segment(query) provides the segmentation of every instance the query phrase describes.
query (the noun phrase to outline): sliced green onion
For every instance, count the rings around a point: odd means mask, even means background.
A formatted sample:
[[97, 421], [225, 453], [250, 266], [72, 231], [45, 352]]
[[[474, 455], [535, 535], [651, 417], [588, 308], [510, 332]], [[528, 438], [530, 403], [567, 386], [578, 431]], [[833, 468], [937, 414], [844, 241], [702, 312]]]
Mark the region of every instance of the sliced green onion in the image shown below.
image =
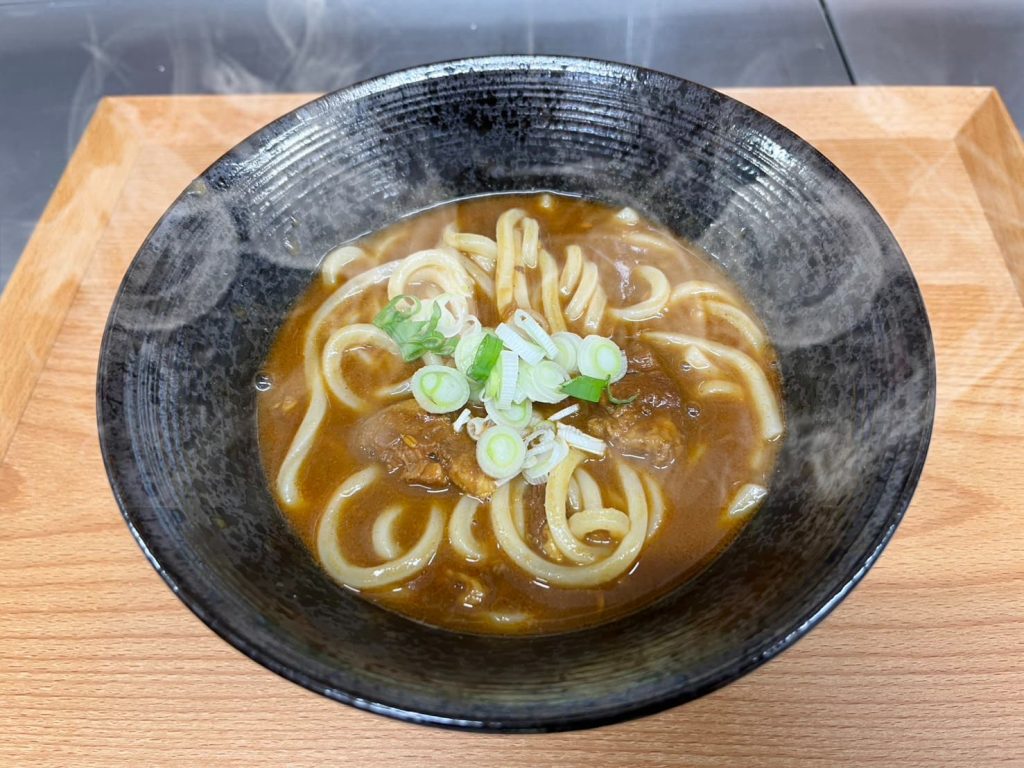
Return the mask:
[[471, 417], [466, 425], [466, 431], [470, 438], [477, 441], [488, 428], [494, 425], [488, 417]]
[[559, 410], [548, 417], [548, 420], [552, 422], [556, 422], [573, 415], [579, 411], [580, 407], [578, 403], [575, 403]]
[[574, 333], [570, 332], [559, 332], [552, 335], [552, 340], [557, 349], [557, 355], [552, 359], [560, 365], [570, 374], [578, 372], [578, 352], [582, 342], [581, 337]]
[[497, 400], [501, 392], [502, 376], [502, 369], [499, 361], [492, 369], [484, 384], [480, 399], [485, 403], [492, 400]]
[[513, 323], [529, 336], [531, 340], [541, 347], [548, 358], [554, 359], [558, 353], [558, 349], [551, 337], [529, 313], [522, 309], [517, 309], [513, 316]]
[[374, 318], [372, 323], [386, 332], [395, 325], [410, 318], [419, 311], [421, 304], [418, 299], [410, 295], [400, 294], [388, 302]]
[[560, 402], [570, 395], [561, 388], [569, 381], [569, 376], [562, 367], [553, 361], [544, 360], [533, 366], [525, 363], [520, 366], [520, 377], [519, 386], [532, 401], [554, 404]]
[[553, 431], [557, 425], [549, 419], [545, 419], [540, 416], [535, 414], [530, 425], [531, 433], [532, 437], [537, 431], [544, 430], [548, 430]]
[[557, 435], [561, 438], [570, 446], [595, 455], [604, 455], [607, 446], [605, 442], [582, 431], [575, 427], [559, 422], [557, 425]]
[[502, 350], [499, 355], [500, 385], [496, 399], [499, 408], [505, 410], [512, 405], [517, 388], [519, 368], [519, 358], [512, 350]]
[[542, 420], [539, 424], [532, 428], [523, 439], [527, 447], [527, 453], [528, 459], [525, 465], [530, 465], [529, 457], [552, 443], [555, 438], [555, 425], [547, 420]]
[[505, 323], [500, 323], [494, 331], [508, 349], [512, 351], [529, 364], [533, 365], [544, 359], [545, 354], [542, 348], [525, 339], [513, 328]]
[[526, 456], [526, 445], [516, 430], [506, 426], [495, 426], [486, 430], [477, 441], [476, 452], [477, 461], [482, 471], [491, 477], [500, 480], [512, 477], [520, 471]]
[[449, 338], [455, 336], [463, 326], [468, 314], [468, 305], [466, 297], [460, 294], [444, 292], [438, 295], [428, 301], [424, 302], [418, 312], [413, 315], [413, 319], [420, 320], [427, 320], [433, 313], [436, 306], [439, 319], [436, 328], [444, 337]]
[[607, 379], [599, 379], [587, 376], [579, 376], [562, 385], [562, 392], [568, 395], [584, 401], [595, 403], [600, 402], [601, 396], [607, 385]]
[[611, 339], [595, 335], [589, 335], [583, 341], [578, 352], [578, 366], [581, 374], [593, 378], [602, 379], [609, 379], [612, 384], [625, 376], [627, 365], [626, 356], [622, 351]]
[[628, 405], [638, 398], [636, 393], [627, 398], [621, 399], [614, 396], [611, 389], [610, 380], [606, 384], [606, 391], [608, 399], [612, 404], [617, 406]]
[[537, 460], [533, 465], [522, 470], [523, 477], [530, 485], [538, 485], [546, 482], [551, 471], [561, 463], [569, 455], [569, 446], [564, 439], [556, 438], [549, 443], [544, 445], [541, 451], [535, 455]]
[[473, 416], [472, 412], [467, 408], [462, 410], [462, 411], [452, 424], [454, 431], [457, 433], [461, 432], [463, 428]]
[[489, 417], [497, 424], [521, 430], [527, 427], [532, 419], [533, 407], [531, 400], [527, 399], [519, 403], [514, 402], [506, 409], [498, 409], [496, 401], [489, 401], [485, 403], [485, 409]]
[[451, 412], [462, 408], [468, 400], [470, 392], [469, 383], [465, 376], [454, 368], [438, 365], [428, 365], [419, 369], [412, 377], [412, 393], [418, 404], [426, 411], [437, 414]]
[[476, 356], [477, 351], [485, 336], [485, 332], [482, 328], [473, 330], [463, 333], [454, 350], [453, 355], [456, 368], [465, 375], [470, 376], [470, 371]]
[[492, 369], [484, 385], [482, 396], [483, 402], [496, 401], [499, 408], [506, 409], [516, 400], [515, 396], [517, 388], [519, 369], [519, 358], [515, 353], [509, 350], [502, 350], [499, 354], [499, 361]]
[[477, 381], [485, 381], [498, 361], [503, 348], [503, 343], [499, 338], [488, 332], [484, 336], [477, 349], [471, 366], [468, 372], [468, 376]]
[[469, 402], [476, 403], [483, 403], [483, 394], [485, 386], [485, 382], [479, 382], [472, 379], [468, 379], [470, 390]]
[[451, 355], [458, 341], [455, 337], [447, 339], [437, 328], [441, 318], [441, 307], [434, 302], [428, 319], [424, 320], [413, 319], [421, 310], [421, 302], [413, 296], [399, 295], [390, 301], [375, 317], [373, 323], [395, 341], [404, 360], [411, 361], [418, 359], [428, 351], [443, 355]]

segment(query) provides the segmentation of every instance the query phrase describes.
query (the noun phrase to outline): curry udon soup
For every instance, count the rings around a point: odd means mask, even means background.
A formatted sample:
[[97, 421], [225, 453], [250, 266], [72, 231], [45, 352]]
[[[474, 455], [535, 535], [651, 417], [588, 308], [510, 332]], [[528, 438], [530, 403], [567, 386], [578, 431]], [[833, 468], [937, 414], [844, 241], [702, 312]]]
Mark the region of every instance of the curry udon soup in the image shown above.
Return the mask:
[[630, 612], [692, 576], [733, 538], [765, 497], [783, 427], [774, 353], [761, 326], [738, 292], [698, 249], [636, 215], [586, 201], [542, 194], [468, 199], [422, 213], [326, 255], [319, 275], [285, 322], [270, 352], [258, 401], [260, 438], [267, 474], [279, 505], [331, 578], [368, 599], [423, 623], [465, 632], [523, 634], [572, 630]]

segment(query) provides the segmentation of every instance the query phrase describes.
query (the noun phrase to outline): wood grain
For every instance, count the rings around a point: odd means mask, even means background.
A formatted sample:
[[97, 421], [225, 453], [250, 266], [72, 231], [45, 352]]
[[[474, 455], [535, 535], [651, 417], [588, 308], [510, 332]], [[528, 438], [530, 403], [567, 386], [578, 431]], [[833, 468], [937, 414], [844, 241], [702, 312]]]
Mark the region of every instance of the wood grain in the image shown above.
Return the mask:
[[307, 98], [302, 96], [132, 98], [107, 101], [96, 115], [0, 306], [0, 590], [0, 764], [5, 765], [435, 765], [852, 766], [1024, 764], [1024, 538], [1019, 534], [1024, 503], [1024, 311], [1006, 265], [1021, 268], [1020, 140], [993, 91], [982, 89], [877, 89], [737, 92], [737, 96], [788, 125], [820, 147], [862, 188], [893, 228], [921, 284], [936, 339], [939, 391], [934, 438], [920, 486], [897, 536], [863, 583], [821, 626], [775, 661], [712, 696], [652, 717], [594, 731], [546, 736], [484, 736], [414, 727], [334, 704], [272, 675], [219, 640], [167, 590], [131, 539], [111, 496], [98, 451], [92, 393], [101, 330], [121, 276], [154, 221], [192, 177], [238, 139]]
[[105, 100], [98, 107], [89, 129], [78, 146], [0, 300], [0, 325], [5, 331], [0, 351], [0, 402], [0, 461], [17, 426], [19, 417], [83, 275], [89, 266], [98, 239], [105, 229], [134, 159], [136, 144], [125, 134], [126, 126], [117, 119], [111, 102]]
[[957, 135], [956, 142], [963, 161], [970, 174], [975, 191], [985, 208], [989, 223], [1000, 246], [1019, 293], [1024, 297], [1024, 144], [997, 92], [992, 91]]

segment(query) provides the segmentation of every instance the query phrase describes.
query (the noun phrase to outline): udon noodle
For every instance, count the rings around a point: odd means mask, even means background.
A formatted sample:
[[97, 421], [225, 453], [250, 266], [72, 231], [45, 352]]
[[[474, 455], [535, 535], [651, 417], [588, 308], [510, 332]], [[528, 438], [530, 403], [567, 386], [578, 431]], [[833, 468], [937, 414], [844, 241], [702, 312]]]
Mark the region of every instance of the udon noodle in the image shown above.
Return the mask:
[[765, 499], [777, 447], [784, 430], [773, 350], [762, 327], [736, 290], [695, 247], [646, 221], [635, 211], [545, 194], [471, 199], [430, 211], [325, 255], [320, 274], [284, 325], [264, 368], [272, 386], [259, 394], [260, 437], [268, 476], [279, 503], [332, 579], [374, 601], [421, 621], [461, 631], [516, 633], [563, 631], [622, 615], [693, 575], [730, 541]]

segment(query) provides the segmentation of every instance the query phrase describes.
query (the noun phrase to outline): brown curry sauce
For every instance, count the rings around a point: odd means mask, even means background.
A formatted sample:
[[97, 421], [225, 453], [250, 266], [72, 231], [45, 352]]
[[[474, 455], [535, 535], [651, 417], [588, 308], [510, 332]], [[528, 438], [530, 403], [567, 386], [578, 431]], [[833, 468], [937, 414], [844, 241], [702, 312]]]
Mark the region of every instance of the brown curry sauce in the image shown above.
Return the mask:
[[[751, 470], [751, 457], [761, 444], [748, 403], [702, 398], [696, 390], [703, 374], [676, 361], [649, 354], [637, 337], [639, 329], [677, 331], [706, 337], [745, 349], [743, 341], [730, 326], [704, 316], [697, 303], [684, 303], [649, 321], [629, 324], [606, 318], [602, 331], [639, 360], [615, 388], [617, 396], [639, 395], [628, 416], [631, 430], [650, 429], [649, 449], [641, 456], [618, 456], [653, 477], [665, 492], [665, 521], [625, 575], [596, 589], [566, 589], [538, 583], [500, 554], [485, 506], [477, 516], [473, 531], [489, 555], [480, 563], [468, 563], [444, 540], [431, 564], [412, 580], [394, 587], [363, 591], [363, 597], [419, 621], [460, 632], [534, 634], [573, 630], [631, 612], [696, 574], [735, 536], [744, 523], [729, 520], [724, 511], [733, 492], [747, 481], [768, 486], [776, 445], [758, 470]], [[565, 246], [577, 243], [598, 265], [611, 308], [636, 301], [627, 279], [631, 268], [644, 262], [662, 270], [673, 285], [685, 280], [704, 280], [739, 293], [694, 245], [678, 241], [683, 253], [628, 245], [624, 232], [668, 233], [645, 221], [627, 228], [608, 207], [580, 199], [552, 196], [550, 209], [542, 206], [540, 195], [472, 198], [427, 211], [370, 236], [358, 244], [383, 263], [438, 244], [444, 226], [454, 221], [459, 231], [493, 235], [497, 217], [513, 205], [524, 209], [540, 223], [542, 243], [562, 263]], [[304, 413], [307, 401], [302, 358], [304, 327], [317, 306], [334, 290], [315, 278], [282, 327], [263, 369], [272, 386], [258, 394], [259, 436], [267, 478], [274, 478]], [[294, 509], [281, 508], [305, 543], [315, 552], [316, 525], [327, 501], [347, 477], [369, 464], [353, 437], [364, 417], [332, 403], [298, 481], [304, 498]], [[437, 503], [448, 514], [460, 496], [455, 489], [434, 490], [406, 483], [393, 474], [371, 487], [347, 508], [342, 525], [341, 546], [352, 561], [363, 566], [380, 562], [370, 543], [370, 529], [379, 511], [399, 501], [407, 507], [395, 527], [398, 544], [407, 549], [420, 536], [430, 504]], [[405, 364], [377, 349], [343, 357], [345, 379], [362, 396], [411, 374], [417, 364]], [[614, 440], [607, 456], [584, 465], [604, 490], [606, 503], [623, 504], [612, 461], [618, 452]], [[535, 551], [543, 552], [543, 485], [526, 493], [527, 527]], [[586, 429], [598, 417], [614, 422], [623, 417], [610, 405], [587, 406], [566, 422]], [[362, 307], [359, 322], [370, 322], [382, 296]], [[666, 456], [664, 435], [674, 429], [680, 438]], [[779, 389], [770, 348], [766, 353], [773, 388]], [[478, 311], [483, 323], [493, 325], [496, 319]], [[542, 406], [547, 414], [564, 406]]]

